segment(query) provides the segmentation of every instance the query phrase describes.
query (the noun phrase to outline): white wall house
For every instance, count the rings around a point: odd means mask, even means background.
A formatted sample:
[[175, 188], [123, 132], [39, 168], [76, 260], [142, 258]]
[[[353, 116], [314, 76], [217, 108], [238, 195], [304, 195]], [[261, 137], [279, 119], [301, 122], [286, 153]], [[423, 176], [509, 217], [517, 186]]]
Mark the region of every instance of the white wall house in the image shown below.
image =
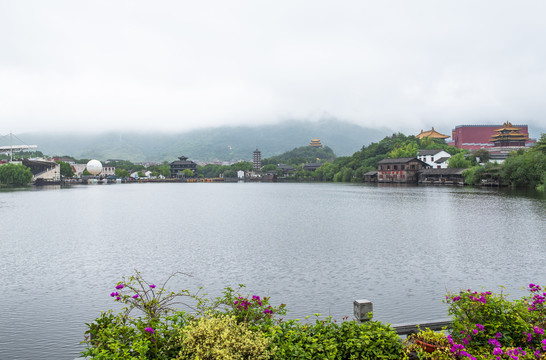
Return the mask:
[[448, 168], [448, 164], [447, 160], [452, 156], [444, 150], [418, 150], [417, 158], [431, 166], [433, 168]]

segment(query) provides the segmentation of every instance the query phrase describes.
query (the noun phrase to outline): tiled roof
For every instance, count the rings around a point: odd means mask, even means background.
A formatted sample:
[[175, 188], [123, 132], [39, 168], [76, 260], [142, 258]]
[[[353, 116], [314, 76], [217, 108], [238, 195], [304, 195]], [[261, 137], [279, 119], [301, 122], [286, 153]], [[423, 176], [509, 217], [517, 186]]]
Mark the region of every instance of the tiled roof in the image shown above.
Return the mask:
[[378, 162], [378, 164], [390, 164], [407, 163], [413, 160], [421, 161], [414, 157], [408, 157], [404, 158], [392, 158], [384, 159]]
[[418, 150], [418, 155], [434, 155], [444, 150], [440, 149], [435, 149], [433, 150]]

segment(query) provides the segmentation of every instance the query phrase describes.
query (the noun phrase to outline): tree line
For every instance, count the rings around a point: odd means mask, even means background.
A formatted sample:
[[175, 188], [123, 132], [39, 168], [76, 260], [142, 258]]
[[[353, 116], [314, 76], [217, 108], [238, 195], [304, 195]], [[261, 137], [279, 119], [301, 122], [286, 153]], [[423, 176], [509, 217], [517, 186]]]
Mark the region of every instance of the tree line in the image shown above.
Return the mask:
[[[285, 153], [262, 160], [261, 172], [274, 172], [288, 180], [299, 181], [309, 180], [331, 182], [364, 182], [365, 174], [370, 171], [377, 170], [378, 162], [387, 158], [416, 157], [419, 150], [443, 150], [452, 155], [447, 166], [451, 168], [467, 168], [463, 175], [467, 184], [479, 184], [490, 179], [498, 180], [509, 185], [531, 187], [544, 190], [546, 182], [546, 133], [542, 135], [535, 145], [529, 149], [521, 149], [510, 154], [504, 163], [500, 164], [488, 162], [490, 155], [488, 151], [483, 149], [472, 152], [448, 145], [444, 140], [427, 138], [419, 139], [412, 135], [408, 136], [401, 133], [397, 133], [363, 147], [351, 156], [337, 157], [330, 147], [317, 148], [308, 146], [299, 147]], [[231, 165], [208, 164], [203, 166], [198, 165], [195, 174], [188, 169], [187, 177], [213, 178], [217, 177], [232, 178], [237, 177], [237, 171], [254, 171], [253, 162], [241, 161]], [[116, 166], [116, 176], [126, 178], [135, 172], [151, 171], [153, 176], [171, 177], [170, 164], [166, 162], [148, 167], [125, 160], [108, 161], [108, 166]], [[32, 180], [32, 174], [24, 165], [0, 166], [0, 184], [15, 185], [26, 185]], [[59, 160], [62, 177], [73, 177], [74, 173], [70, 164]], [[314, 171], [305, 170], [304, 165], [311, 163], [322, 164]], [[288, 172], [279, 167], [281, 163], [292, 167], [292, 171]], [[87, 163], [90, 159], [75, 159], [68, 157], [77, 163]]]

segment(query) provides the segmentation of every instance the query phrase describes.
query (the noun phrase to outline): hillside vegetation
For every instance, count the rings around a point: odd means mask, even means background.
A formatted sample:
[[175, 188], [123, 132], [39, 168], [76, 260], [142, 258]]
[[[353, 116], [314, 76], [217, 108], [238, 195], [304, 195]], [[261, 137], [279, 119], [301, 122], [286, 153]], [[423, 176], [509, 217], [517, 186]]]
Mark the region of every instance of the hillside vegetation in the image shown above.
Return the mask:
[[79, 158], [93, 158], [103, 161], [110, 159], [120, 159], [134, 161], [172, 161], [183, 155], [195, 161], [211, 161], [215, 160], [226, 161], [251, 160], [253, 152], [257, 147], [261, 152], [263, 158], [279, 155], [290, 149], [306, 145], [314, 138], [319, 138], [323, 144], [328, 146], [339, 155], [350, 155], [363, 145], [384, 137], [387, 132], [367, 128], [333, 119], [318, 121], [287, 121], [272, 125], [225, 127], [198, 130], [181, 133], [140, 133], [128, 131], [121, 133], [81, 134], [22, 134], [18, 136], [28, 144], [36, 144], [43, 153], [53, 155], [69, 155]]

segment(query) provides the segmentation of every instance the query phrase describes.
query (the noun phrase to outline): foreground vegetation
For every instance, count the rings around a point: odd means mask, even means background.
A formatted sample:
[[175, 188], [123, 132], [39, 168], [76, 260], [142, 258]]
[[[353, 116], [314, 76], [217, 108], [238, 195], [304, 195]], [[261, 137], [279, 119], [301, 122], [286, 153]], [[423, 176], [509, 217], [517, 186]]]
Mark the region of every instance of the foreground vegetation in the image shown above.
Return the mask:
[[[445, 296], [453, 322], [451, 334], [423, 329], [403, 342], [389, 325], [374, 320], [361, 324], [354, 321], [337, 322], [329, 318], [321, 319], [318, 315], [313, 321], [283, 320], [286, 310], [284, 305], [272, 306], [268, 299], [255, 295], [242, 294], [243, 286], [236, 290], [226, 288], [222, 296], [212, 299], [191, 294], [186, 290], [175, 293], [165, 291], [168, 280], [160, 288], [144, 279], [137, 271], [133, 276], [118, 283], [110, 297], [126, 306], [121, 312], [108, 311], [103, 313], [92, 323], [88, 324], [84, 342], [87, 348], [81, 355], [96, 359], [328, 359], [496, 359], [546, 359], [546, 337], [543, 332], [546, 322], [544, 305], [546, 294], [539, 285], [529, 284], [530, 295], [519, 300], [509, 301], [504, 293], [496, 294], [488, 291], [478, 292], [467, 290]], [[427, 352], [417, 340], [437, 344], [433, 352]], [[173, 305], [186, 304], [188, 311], [178, 311]]]

